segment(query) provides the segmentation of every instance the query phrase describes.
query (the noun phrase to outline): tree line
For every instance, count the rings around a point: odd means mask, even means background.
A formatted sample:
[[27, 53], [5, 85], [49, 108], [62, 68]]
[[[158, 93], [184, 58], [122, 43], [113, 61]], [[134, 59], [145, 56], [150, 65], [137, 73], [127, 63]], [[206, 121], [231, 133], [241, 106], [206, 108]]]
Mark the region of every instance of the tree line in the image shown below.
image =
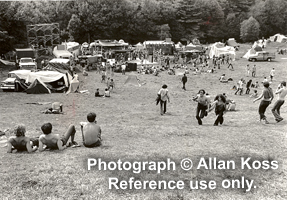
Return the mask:
[[178, 41], [185, 42], [197, 38], [203, 43], [208, 43], [225, 40], [229, 38], [234, 38], [238, 41], [243, 42], [250, 42], [262, 37], [266, 38], [277, 33], [286, 34], [287, 28], [287, 0], [79, 0], [77, 1], [7, 1], [1, 2], [0, 13], [0, 49], [1, 53], [9, 51], [17, 44], [27, 44], [27, 34], [26, 25], [48, 23], [59, 23], [61, 31], [60, 36], [62, 41], [74, 40], [80, 43], [87, 42], [91, 42], [97, 39], [120, 39], [133, 44], [147, 40], [159, 40], [171, 37], [173, 41], [178, 42]]

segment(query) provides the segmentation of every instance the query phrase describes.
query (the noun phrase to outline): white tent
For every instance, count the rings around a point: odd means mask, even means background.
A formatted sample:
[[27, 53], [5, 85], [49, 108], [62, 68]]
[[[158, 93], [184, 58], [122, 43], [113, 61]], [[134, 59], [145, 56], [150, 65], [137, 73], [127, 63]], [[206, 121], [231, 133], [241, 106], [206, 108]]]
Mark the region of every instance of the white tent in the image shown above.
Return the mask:
[[[14, 70], [16, 71], [12, 71], [8, 73], [13, 77], [15, 75], [19, 78], [22, 79], [26, 80], [28, 76], [31, 72], [31, 70]], [[14, 75], [12, 75], [13, 73]]]
[[275, 35], [270, 37], [270, 40], [274, 42], [281, 42], [279, 43], [283, 42], [286, 42], [287, 41], [287, 37], [283, 35], [279, 34], [275, 34]]
[[37, 79], [42, 82], [47, 83], [53, 82], [58, 80], [62, 78], [64, 79], [64, 83], [67, 88], [69, 86], [69, 82], [67, 77], [66, 74], [60, 73], [61, 72], [51, 71], [39, 71], [37, 72], [30, 72], [27, 77], [26, 79], [26, 83], [32, 83]]
[[139, 43], [136, 44], [135, 47], [136, 50], [140, 50], [144, 49], [144, 48], [143, 44], [139, 42]]
[[222, 55], [228, 55], [226, 54], [233, 56], [233, 60], [235, 60], [235, 54], [236, 56], [235, 49], [236, 48], [229, 46], [224, 46], [224, 44], [220, 42], [217, 42], [210, 46], [210, 50], [209, 55], [211, 59], [213, 56], [218, 57]]
[[129, 61], [129, 63], [137, 63], [137, 65], [158, 65], [158, 63], [156, 62], [149, 62], [149, 61], [145, 59], [142, 61], [140, 59], [136, 59], [136, 60]]

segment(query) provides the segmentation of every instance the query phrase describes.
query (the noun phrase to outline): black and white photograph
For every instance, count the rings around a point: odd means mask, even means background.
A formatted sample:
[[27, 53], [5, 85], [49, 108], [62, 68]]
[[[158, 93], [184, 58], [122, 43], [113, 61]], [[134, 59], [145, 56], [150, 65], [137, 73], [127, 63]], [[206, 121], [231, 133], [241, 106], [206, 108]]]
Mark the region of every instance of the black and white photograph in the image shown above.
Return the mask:
[[0, 199], [7, 200], [195, 200], [207, 199], [238, 200], [287, 200], [287, 108], [285, 101], [287, 94], [287, 0], [29, 0], [0, 0]]

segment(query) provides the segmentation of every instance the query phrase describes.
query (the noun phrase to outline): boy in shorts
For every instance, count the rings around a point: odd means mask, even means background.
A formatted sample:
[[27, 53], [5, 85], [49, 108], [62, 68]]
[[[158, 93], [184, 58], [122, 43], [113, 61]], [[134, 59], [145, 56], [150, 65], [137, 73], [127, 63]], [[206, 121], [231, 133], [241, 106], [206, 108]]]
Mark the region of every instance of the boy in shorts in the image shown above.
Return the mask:
[[[61, 136], [58, 134], [56, 134], [52, 133], [52, 124], [50, 123], [46, 123], [41, 126], [41, 129], [43, 132], [39, 139], [39, 151], [44, 151], [46, 148], [51, 149], [56, 149], [63, 150], [67, 147], [67, 143], [70, 138], [71, 138], [71, 144], [75, 146], [80, 146], [74, 141], [75, 133], [76, 133], [75, 126], [71, 124], [66, 132], [66, 133]], [[69, 143], [68, 146], [70, 145]], [[46, 147], [43, 146], [45, 145]]]

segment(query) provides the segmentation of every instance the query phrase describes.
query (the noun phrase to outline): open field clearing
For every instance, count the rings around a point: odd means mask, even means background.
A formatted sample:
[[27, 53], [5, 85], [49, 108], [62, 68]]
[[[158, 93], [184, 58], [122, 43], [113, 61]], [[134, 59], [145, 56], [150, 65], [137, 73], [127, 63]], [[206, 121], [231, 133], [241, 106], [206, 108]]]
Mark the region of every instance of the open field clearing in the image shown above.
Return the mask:
[[[75, 124], [77, 131], [75, 141], [81, 143], [81, 135], [79, 122], [86, 121], [86, 115], [90, 112], [96, 112], [98, 124], [102, 127], [103, 146], [96, 148], [69, 148], [63, 151], [53, 151], [28, 153], [6, 154], [6, 148], [1, 148], [0, 155], [0, 183], [1, 199], [158, 199], [287, 199], [287, 103], [283, 105], [281, 109], [282, 122], [276, 123], [271, 112], [272, 105], [275, 101], [267, 108], [266, 116], [271, 123], [266, 125], [260, 124], [258, 110], [259, 102], [253, 103], [249, 95], [234, 95], [235, 91], [231, 89], [239, 79], [244, 78], [247, 82], [251, 77], [246, 76], [246, 65], [257, 65], [257, 76], [251, 80], [262, 82], [265, 76], [269, 77], [270, 70], [274, 67], [276, 71], [274, 80], [271, 86], [274, 91], [279, 83], [287, 78], [287, 63], [286, 56], [276, 54], [276, 60], [269, 62], [249, 62], [245, 59], [241, 58], [251, 45], [242, 45], [237, 55], [234, 64], [234, 71], [230, 71], [225, 64], [214, 74], [205, 73], [198, 75], [188, 74], [187, 91], [181, 89], [181, 76], [172, 76], [162, 71], [159, 77], [151, 75], [138, 75], [138, 79], [147, 83], [141, 87], [136, 87], [124, 85], [129, 73], [124, 74], [116, 73], [113, 78], [116, 84], [116, 88], [111, 94], [111, 98], [94, 98], [94, 91], [99, 87], [102, 92], [106, 84], [100, 83], [101, 77], [94, 71], [90, 71], [88, 76], [84, 77], [79, 75], [81, 90], [88, 90], [89, 94], [72, 93], [68, 95], [59, 93], [34, 95], [24, 93], [8, 92], [0, 92], [0, 130], [11, 129], [18, 123], [26, 124], [27, 136], [35, 137], [41, 134], [41, 125], [46, 122], [51, 122], [53, 126], [53, 132], [62, 134], [70, 124]], [[223, 126], [212, 126], [216, 118], [213, 110], [203, 121], [203, 126], [199, 126], [195, 117], [196, 103], [190, 100], [200, 89], [204, 89], [214, 98], [217, 94], [226, 93], [228, 97], [237, 102], [236, 111], [225, 113]], [[169, 158], [176, 163], [176, 170], [172, 171], [165, 170], [160, 173], [145, 171], [137, 174], [130, 171], [113, 171], [87, 170], [87, 158], [100, 158], [106, 161], [115, 161], [119, 159], [127, 161], [165, 161]], [[116, 177], [121, 180], [128, 180], [131, 176], [138, 180], [184, 180], [186, 188], [182, 190], [108, 190], [108, 177]], [[189, 171], [180, 170], [180, 161], [184, 158], [189, 158], [196, 163], [203, 157], [207, 158], [211, 157], [227, 161], [232, 160], [236, 162], [236, 168], [231, 170], [225, 169], [193, 169]], [[279, 169], [240, 169], [240, 157], [251, 157], [251, 161], [258, 160], [278, 161]], [[167, 106], [167, 115], [160, 116], [159, 107], [155, 105], [156, 94], [163, 84], [167, 84], [171, 99]], [[251, 191], [247, 191], [247, 185], [240, 189], [222, 188], [221, 183], [224, 179], [234, 180], [243, 178], [254, 181]], [[29, 103], [62, 101], [64, 105], [64, 115], [41, 114], [51, 105], [38, 105]], [[190, 181], [198, 180], [216, 181], [217, 185], [216, 189], [192, 190], [187, 187]], [[234, 81], [227, 83], [221, 83], [217, 80], [223, 73]], [[8, 72], [2, 69], [1, 80], [5, 78]], [[276, 51], [274, 43], [267, 50]], [[259, 94], [263, 87], [260, 83]]]

